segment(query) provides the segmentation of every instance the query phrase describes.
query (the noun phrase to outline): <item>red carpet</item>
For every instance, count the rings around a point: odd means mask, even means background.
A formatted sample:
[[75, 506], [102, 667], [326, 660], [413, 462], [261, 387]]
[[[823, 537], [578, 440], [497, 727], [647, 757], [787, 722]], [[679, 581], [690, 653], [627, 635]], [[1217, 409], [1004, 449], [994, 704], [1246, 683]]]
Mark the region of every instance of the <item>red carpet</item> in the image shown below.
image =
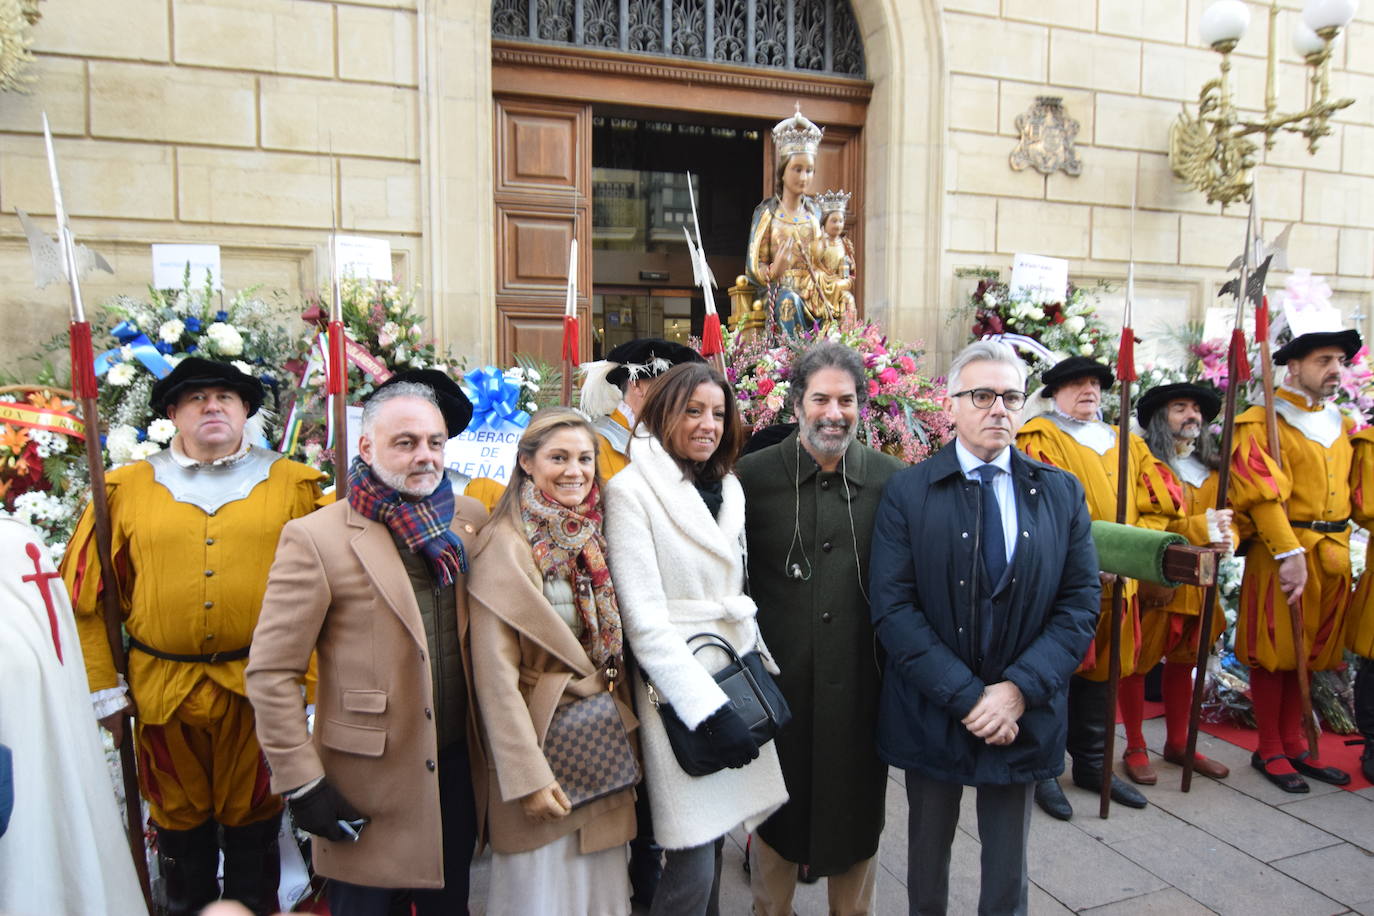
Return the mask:
[[[1320, 736], [1319, 742], [1322, 764], [1329, 766], [1334, 766], [1351, 774], [1351, 782], [1342, 788], [1353, 791], [1370, 787], [1371, 783], [1363, 777], [1360, 760], [1363, 749], [1362, 745], [1346, 746], [1344, 741], [1360, 737], [1356, 735], [1345, 736], [1323, 731]], [[1231, 725], [1203, 722], [1200, 727], [1203, 732], [1253, 752], [1257, 746], [1257, 732], [1253, 729]]]

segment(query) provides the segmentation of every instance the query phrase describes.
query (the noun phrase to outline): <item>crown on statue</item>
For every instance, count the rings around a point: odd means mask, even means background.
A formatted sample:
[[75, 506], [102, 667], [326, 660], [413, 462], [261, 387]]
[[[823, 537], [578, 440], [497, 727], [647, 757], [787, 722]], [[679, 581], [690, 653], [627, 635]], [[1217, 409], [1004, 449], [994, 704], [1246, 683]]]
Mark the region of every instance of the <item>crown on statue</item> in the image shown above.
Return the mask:
[[843, 212], [847, 210], [852, 193], [842, 190], [828, 190], [816, 196], [816, 200], [823, 216], [835, 212]]
[[781, 163], [790, 155], [804, 153], [814, 156], [817, 152], [822, 138], [823, 130], [801, 114], [799, 101], [794, 115], [779, 122], [772, 130], [777, 159]]

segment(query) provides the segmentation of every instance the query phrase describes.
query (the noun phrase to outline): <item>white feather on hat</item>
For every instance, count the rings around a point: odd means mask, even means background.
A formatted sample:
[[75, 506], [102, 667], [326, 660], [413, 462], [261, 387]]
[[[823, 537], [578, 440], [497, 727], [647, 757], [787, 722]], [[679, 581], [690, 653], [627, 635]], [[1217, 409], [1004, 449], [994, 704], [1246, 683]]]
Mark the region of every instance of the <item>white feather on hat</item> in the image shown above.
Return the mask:
[[615, 386], [606, 381], [606, 375], [621, 364], [604, 360], [599, 360], [581, 365], [584, 372], [584, 381], [579, 394], [579, 407], [592, 421], [608, 415], [616, 410], [622, 398], [621, 391]]

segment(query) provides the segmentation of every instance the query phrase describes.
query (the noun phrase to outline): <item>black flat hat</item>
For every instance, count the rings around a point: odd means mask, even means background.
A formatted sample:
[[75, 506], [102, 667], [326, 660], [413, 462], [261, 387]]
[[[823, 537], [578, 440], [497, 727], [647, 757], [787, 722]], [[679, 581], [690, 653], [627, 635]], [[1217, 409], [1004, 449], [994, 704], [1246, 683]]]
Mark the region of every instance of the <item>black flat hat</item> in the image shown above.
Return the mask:
[[450, 438], [457, 436], [466, 429], [473, 415], [473, 405], [456, 381], [443, 371], [436, 369], [411, 369], [397, 373], [376, 388], [369, 398], [388, 387], [403, 382], [427, 386], [434, 392]]
[[1051, 397], [1058, 388], [1064, 384], [1088, 376], [1099, 378], [1103, 391], [1109, 389], [1115, 381], [1114, 371], [1109, 367], [1091, 358], [1082, 356], [1073, 356], [1061, 361], [1044, 373], [1041, 379], [1042, 386], [1041, 397]]
[[1286, 365], [1290, 360], [1303, 358], [1314, 350], [1323, 347], [1335, 346], [1343, 349], [1346, 360], [1352, 359], [1362, 345], [1362, 340], [1358, 332], [1353, 329], [1345, 329], [1337, 331], [1330, 331], [1307, 333], [1294, 338], [1273, 353], [1272, 360], [1277, 365]]
[[225, 387], [237, 391], [248, 406], [248, 416], [255, 414], [264, 402], [264, 388], [257, 378], [242, 372], [231, 364], [192, 356], [184, 359], [165, 377], [155, 382], [151, 390], [150, 405], [155, 413], [165, 417], [169, 406], [174, 406], [185, 391], [213, 387]]
[[605, 355], [606, 361], [618, 364], [606, 374], [606, 382], [618, 387], [624, 385], [632, 378], [646, 377], [653, 378], [682, 363], [705, 361], [697, 351], [684, 345], [658, 338], [640, 338], [618, 345]]
[[1136, 412], [1137, 420], [1142, 427], [1148, 427], [1155, 413], [1161, 408], [1176, 400], [1188, 399], [1196, 402], [1203, 416], [1203, 421], [1209, 423], [1218, 415], [1221, 405], [1221, 398], [1213, 389], [1192, 383], [1177, 383], [1156, 386], [1141, 396], [1137, 404]]

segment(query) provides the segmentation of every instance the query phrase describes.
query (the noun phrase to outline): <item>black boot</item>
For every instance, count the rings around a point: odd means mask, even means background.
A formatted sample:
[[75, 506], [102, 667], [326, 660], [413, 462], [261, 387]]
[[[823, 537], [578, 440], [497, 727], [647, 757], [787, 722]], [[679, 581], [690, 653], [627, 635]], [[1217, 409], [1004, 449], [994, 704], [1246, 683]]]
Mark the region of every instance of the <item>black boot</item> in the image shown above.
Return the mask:
[[277, 895], [280, 876], [280, 863], [278, 837], [281, 815], [277, 814], [265, 820], [243, 826], [223, 828], [224, 868], [223, 898], [239, 901], [257, 916], [267, 916], [279, 910]]
[[[631, 901], [646, 908], [651, 906], [661, 876], [663, 865], [663, 849], [654, 840], [652, 818], [646, 785], [642, 782], [637, 790], [636, 804], [637, 836], [630, 844], [630, 857], [629, 870], [632, 892]], [[747, 867], [748, 857], [746, 853], [745, 862]]]
[[1048, 814], [1057, 819], [1066, 821], [1071, 819], [1073, 812], [1070, 802], [1064, 794], [1057, 778], [1037, 781], [1034, 791], [1034, 798], [1038, 805]]
[[1361, 760], [1361, 766], [1364, 778], [1374, 784], [1374, 659], [1362, 658], [1354, 686], [1354, 704], [1355, 720], [1357, 731], [1364, 737], [1365, 745]]
[[219, 898], [220, 892], [217, 876], [219, 853], [216, 821], [208, 820], [203, 824], [190, 830], [181, 831], [157, 827], [158, 857], [166, 894], [168, 916], [194, 916], [204, 907]]
[[[1068, 749], [1072, 757], [1072, 780], [1076, 786], [1100, 793], [1104, 761], [1109, 684], [1075, 676], [1070, 679], [1068, 702]], [[1120, 778], [1112, 778], [1111, 797], [1113, 801], [1134, 808], [1144, 808], [1148, 803], [1144, 796]]]

